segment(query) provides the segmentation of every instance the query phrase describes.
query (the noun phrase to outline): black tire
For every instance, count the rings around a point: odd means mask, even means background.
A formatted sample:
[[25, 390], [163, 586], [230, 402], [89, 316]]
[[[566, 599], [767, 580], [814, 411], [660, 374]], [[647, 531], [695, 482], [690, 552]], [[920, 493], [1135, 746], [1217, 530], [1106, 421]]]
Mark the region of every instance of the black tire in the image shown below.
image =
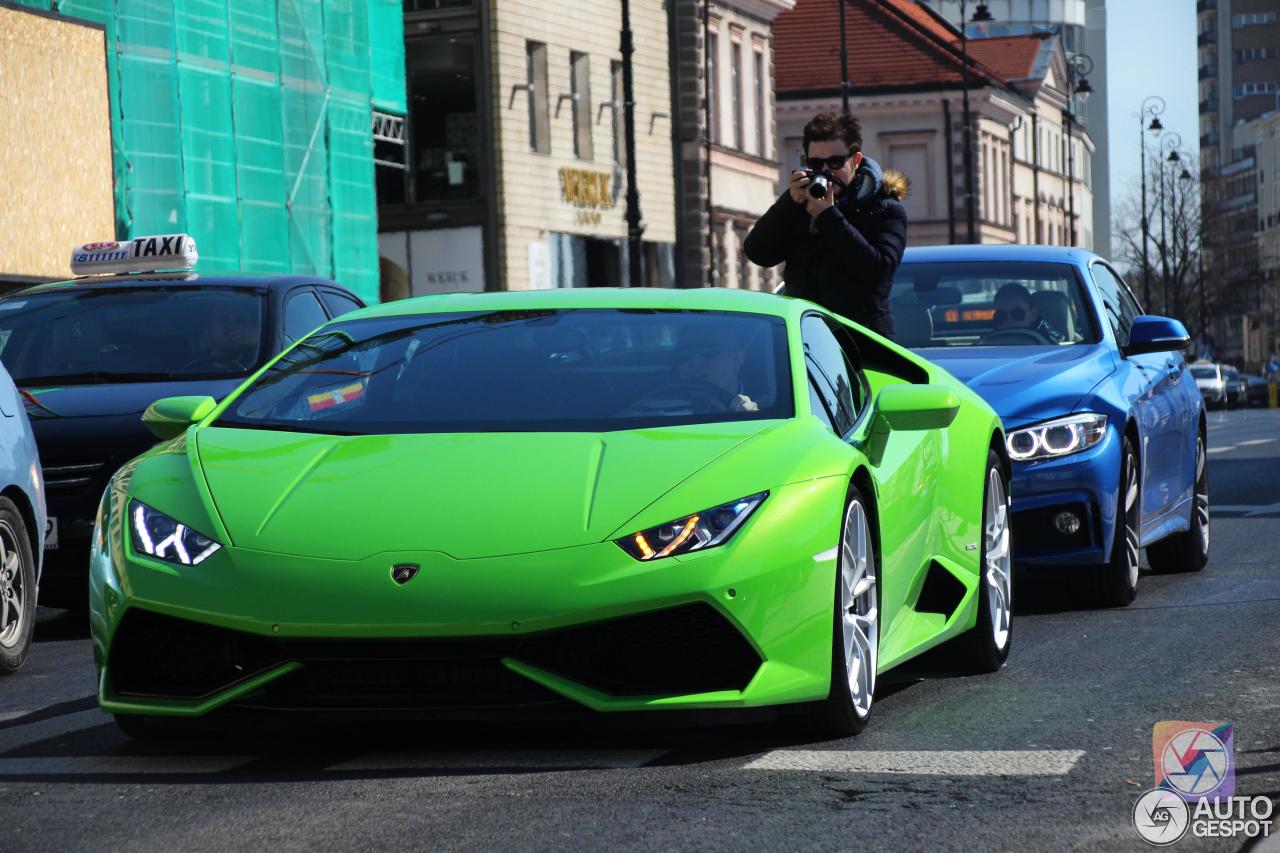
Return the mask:
[[1108, 607], [1125, 607], [1136, 598], [1138, 568], [1141, 554], [1140, 537], [1141, 479], [1137, 457], [1129, 437], [1125, 436], [1122, 443], [1122, 454], [1116, 501], [1116, 523], [1109, 562], [1096, 569], [1096, 594], [1099, 604]]
[[35, 623], [37, 587], [36, 578], [36, 565], [32, 549], [30, 532], [22, 515], [13, 501], [0, 495], [0, 675], [14, 673], [25, 663], [30, 650]]
[[[956, 649], [961, 667], [974, 672], [987, 673], [999, 670], [1007, 659], [1012, 639], [1012, 604], [1013, 592], [1011, 503], [1009, 481], [1000, 458], [994, 449], [989, 451], [984, 481], [982, 520], [982, 538], [978, 596], [979, 606], [975, 626], [959, 637]], [[1004, 586], [1006, 612], [1003, 631], [992, 618], [991, 589], [999, 589], [1000, 585], [996, 567], [992, 565], [988, 555], [992, 547], [1004, 549], [1003, 569], [1007, 574], [1007, 582]], [[1004, 512], [1002, 533], [993, 532], [993, 527], [997, 519], [989, 518], [993, 474], [1003, 488], [1003, 502]]]
[[1208, 563], [1210, 539], [1209, 535], [1210, 527], [1209, 514], [1210, 510], [1207, 465], [1207, 451], [1205, 437], [1202, 432], [1197, 438], [1195, 478], [1190, 529], [1171, 536], [1148, 547], [1148, 560], [1153, 571], [1161, 573], [1199, 572]]
[[[857, 709], [850, 683], [844, 649], [843, 579], [846, 561], [844, 544], [846, 533], [855, 505], [861, 507], [867, 522], [867, 530], [871, 537], [866, 543], [867, 568], [874, 576], [874, 605], [879, 607], [881, 584], [874, 544], [875, 515], [856, 485], [850, 484], [842, 516], [841, 533], [835, 577], [833, 612], [833, 629], [830, 661], [831, 671], [831, 684], [827, 698], [810, 706], [809, 721], [811, 732], [826, 737], [848, 737], [861, 732], [866, 726], [872, 713], [875, 673], [872, 673], [872, 685], [864, 713]], [[877, 615], [873, 625], [874, 647], [878, 653], [880, 620]]]

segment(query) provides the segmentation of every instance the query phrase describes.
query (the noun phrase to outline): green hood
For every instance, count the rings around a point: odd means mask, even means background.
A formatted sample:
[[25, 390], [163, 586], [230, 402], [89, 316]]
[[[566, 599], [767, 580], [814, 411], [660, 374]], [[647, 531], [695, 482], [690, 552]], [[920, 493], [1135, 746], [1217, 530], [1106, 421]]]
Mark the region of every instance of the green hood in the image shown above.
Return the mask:
[[214, 502], [234, 546], [277, 553], [356, 561], [384, 551], [434, 551], [465, 559], [565, 548], [601, 541], [629, 518], [712, 461], [776, 421], [752, 421], [606, 433], [498, 433], [337, 436], [210, 427], [196, 431], [199, 458]]

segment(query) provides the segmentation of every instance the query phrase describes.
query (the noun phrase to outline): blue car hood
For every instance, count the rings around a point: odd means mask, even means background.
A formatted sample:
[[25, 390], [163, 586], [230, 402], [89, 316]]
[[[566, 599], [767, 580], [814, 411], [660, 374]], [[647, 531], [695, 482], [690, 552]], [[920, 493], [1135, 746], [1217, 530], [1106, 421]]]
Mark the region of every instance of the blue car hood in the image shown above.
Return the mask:
[[1007, 428], [1015, 428], [1071, 412], [1088, 392], [1117, 368], [1115, 357], [1104, 345], [1077, 345], [1056, 347], [959, 347], [944, 349], [931, 349], [924, 355], [950, 372], [984, 398], [1000, 415]]
[[194, 380], [70, 385], [53, 387], [23, 386], [28, 412], [32, 419], [104, 417], [141, 414], [150, 404], [163, 397], [190, 395], [208, 395], [219, 399], [238, 387], [244, 379], [214, 380]]

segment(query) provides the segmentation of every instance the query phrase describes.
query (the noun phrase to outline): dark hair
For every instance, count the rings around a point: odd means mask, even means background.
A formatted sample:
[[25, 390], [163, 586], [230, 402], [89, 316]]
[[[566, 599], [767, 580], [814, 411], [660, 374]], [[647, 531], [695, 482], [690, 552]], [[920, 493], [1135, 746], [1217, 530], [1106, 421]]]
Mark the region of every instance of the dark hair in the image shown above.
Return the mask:
[[862, 139], [860, 123], [855, 116], [847, 112], [841, 113], [822, 113], [817, 115], [805, 125], [803, 132], [804, 138], [804, 149], [807, 154], [811, 142], [818, 142], [842, 139], [851, 152], [859, 152], [862, 148]]

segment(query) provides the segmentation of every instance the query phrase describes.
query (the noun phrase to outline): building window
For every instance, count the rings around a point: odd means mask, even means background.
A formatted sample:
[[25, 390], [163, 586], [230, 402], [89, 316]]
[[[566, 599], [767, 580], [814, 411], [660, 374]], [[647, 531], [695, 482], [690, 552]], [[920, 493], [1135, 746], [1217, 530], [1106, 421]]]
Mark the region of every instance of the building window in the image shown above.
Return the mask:
[[1233, 15], [1232, 20], [1233, 29], [1242, 29], [1249, 26], [1275, 24], [1277, 21], [1277, 13], [1273, 12], [1267, 12], [1265, 13], [1250, 13]]
[[625, 166], [626, 162], [626, 155], [624, 134], [623, 67], [621, 62], [615, 61], [611, 63], [611, 101], [613, 148], [614, 161], [620, 165]]
[[1277, 48], [1272, 48], [1262, 47], [1260, 48], [1249, 48], [1233, 51], [1233, 58], [1236, 63], [1248, 62], [1257, 60], [1276, 59], [1280, 54]]
[[707, 84], [709, 136], [712, 143], [719, 141], [719, 86], [718, 73], [719, 69], [718, 60], [718, 34], [713, 31], [708, 34], [707, 43]]
[[735, 238], [738, 267], [738, 277], [737, 286], [742, 289], [752, 289], [751, 272], [752, 266], [743, 249], [749, 230], [746, 226], [735, 224], [733, 228]]
[[1235, 99], [1240, 99], [1251, 96], [1258, 95], [1273, 94], [1277, 92], [1277, 82], [1253, 82], [1235, 85], [1233, 94]]
[[478, 66], [474, 40], [468, 35], [406, 39], [406, 48], [409, 142], [409, 190], [406, 201], [419, 203], [449, 200], [479, 199], [481, 191], [481, 136], [477, 86]]
[[758, 47], [753, 51], [754, 72], [753, 87], [755, 95], [756, 154], [762, 158], [768, 157], [766, 138], [766, 120], [769, 92], [765, 85], [764, 64], [764, 53], [762, 47]]
[[731, 45], [731, 66], [730, 73], [734, 128], [733, 133], [733, 148], [740, 150], [744, 148], [743, 122], [744, 118], [741, 64], [742, 54], [740, 42], [734, 41]]
[[526, 54], [527, 81], [529, 101], [529, 142], [531, 151], [547, 154], [551, 151], [550, 139], [548, 85], [547, 46], [538, 42], [526, 41]]
[[574, 154], [578, 159], [591, 160], [593, 156], [591, 118], [592, 113], [590, 91], [589, 54], [574, 51], [570, 53], [571, 75], [571, 91], [573, 107], [572, 113], [574, 133]]

